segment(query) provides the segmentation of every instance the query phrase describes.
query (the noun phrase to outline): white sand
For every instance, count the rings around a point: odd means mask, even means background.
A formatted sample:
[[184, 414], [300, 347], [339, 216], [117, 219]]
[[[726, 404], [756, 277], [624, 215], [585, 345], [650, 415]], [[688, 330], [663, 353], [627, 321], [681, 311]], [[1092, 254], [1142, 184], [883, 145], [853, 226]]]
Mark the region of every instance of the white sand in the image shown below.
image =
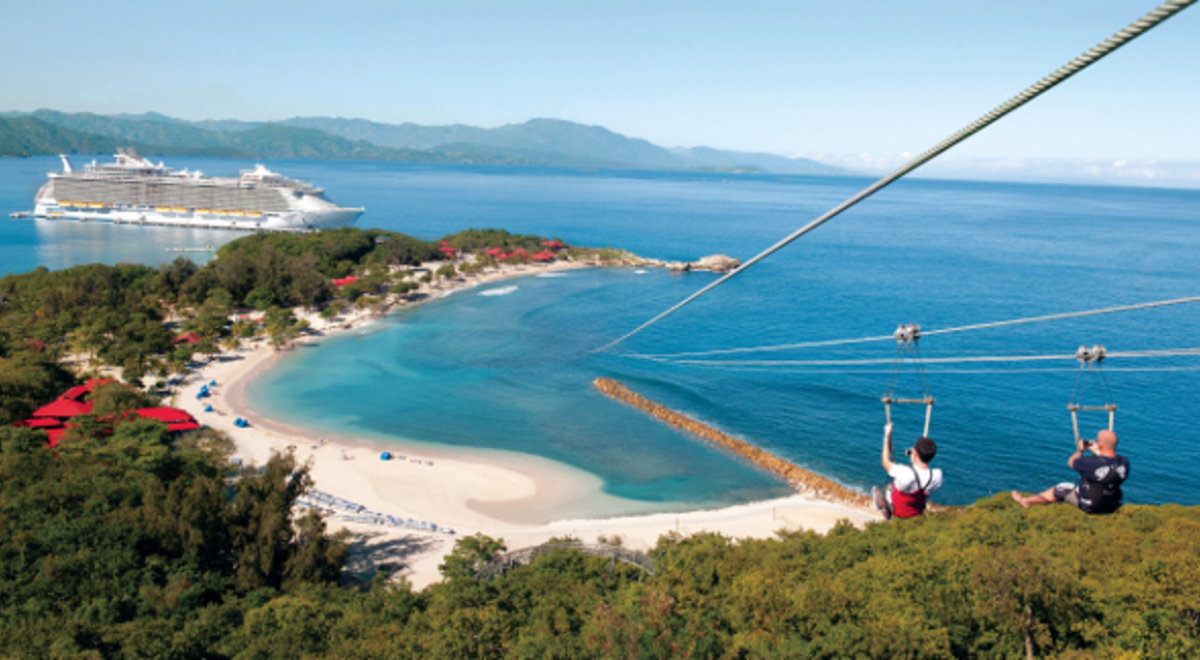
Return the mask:
[[[599, 477], [546, 459], [501, 452], [434, 449], [424, 445], [375, 447], [359, 439], [330, 439], [322, 444], [316, 434], [288, 427], [256, 413], [246, 403], [243, 390], [280, 355], [260, 339], [192, 373], [174, 404], [191, 412], [203, 424], [226, 432], [236, 442], [236, 455], [247, 463], [263, 464], [273, 452], [293, 448], [300, 461], [311, 460], [311, 472], [317, 489], [383, 514], [426, 521], [455, 530], [455, 535], [352, 522], [336, 516], [327, 519], [331, 531], [345, 527], [355, 535], [354, 563], [387, 564], [419, 589], [440, 579], [439, 565], [458, 537], [479, 533], [502, 539], [510, 550], [536, 545], [556, 536], [572, 536], [591, 543], [600, 536], [621, 538], [626, 548], [641, 550], [652, 548], [660, 536], [674, 531], [686, 535], [704, 531], [717, 532], [733, 538], [767, 538], [784, 529], [826, 531], [842, 518], [858, 526], [881, 518], [876, 512], [820, 501], [801, 495], [714, 510], [590, 519], [579, 516], [602, 500], [608, 510], [651, 511], [653, 505], [631, 502], [603, 494]], [[505, 278], [587, 265], [562, 263], [508, 269], [445, 286], [442, 291], [478, 286]], [[201, 385], [215, 380], [218, 384], [210, 398], [196, 399]], [[308, 318], [316, 330], [331, 331], [330, 325], [317, 317]], [[233, 426], [236, 416], [250, 420], [248, 429]], [[379, 459], [381, 450], [391, 451], [396, 458], [387, 462]], [[346, 327], [370, 319], [360, 316], [337, 327]], [[203, 412], [210, 403], [216, 411]]]

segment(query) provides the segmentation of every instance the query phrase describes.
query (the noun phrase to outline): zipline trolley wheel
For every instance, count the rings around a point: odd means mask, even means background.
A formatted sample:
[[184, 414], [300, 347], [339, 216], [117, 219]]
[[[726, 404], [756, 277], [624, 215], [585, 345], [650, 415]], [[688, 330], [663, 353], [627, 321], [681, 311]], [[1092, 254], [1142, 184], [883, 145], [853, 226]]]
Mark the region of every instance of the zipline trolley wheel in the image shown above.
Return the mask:
[[[1097, 344], [1090, 347], [1081, 345], [1077, 350], [1075, 356], [1080, 363], [1080, 368], [1068, 407], [1071, 413], [1074, 436], [1077, 443], [1080, 439], [1078, 416], [1078, 411], [1108, 411], [1108, 430], [1113, 432], [1116, 406], [1101, 365], [1106, 356], [1106, 350], [1104, 346]], [[1085, 403], [1084, 398], [1087, 393], [1091, 384], [1094, 394], [1092, 403]], [[1100, 403], [1094, 402], [1094, 398], [1100, 399]]]
[[[899, 325], [893, 335], [898, 344], [896, 356], [886, 392], [881, 399], [885, 407], [886, 422], [891, 425], [891, 404], [924, 404], [926, 407], [923, 437], [929, 437], [932, 409], [935, 400], [932, 395], [920, 356], [918, 345], [920, 334], [920, 326], [914, 323]], [[921, 391], [921, 398], [897, 398], [895, 391], [902, 374], [907, 368], [912, 372]]]

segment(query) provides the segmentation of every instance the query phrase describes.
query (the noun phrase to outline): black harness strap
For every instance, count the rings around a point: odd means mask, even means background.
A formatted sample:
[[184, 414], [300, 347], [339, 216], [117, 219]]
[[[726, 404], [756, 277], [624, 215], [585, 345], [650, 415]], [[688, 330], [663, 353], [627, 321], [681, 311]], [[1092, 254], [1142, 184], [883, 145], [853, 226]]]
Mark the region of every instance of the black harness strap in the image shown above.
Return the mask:
[[918, 472], [916, 471], [915, 466], [909, 465], [914, 474], [914, 480], [918, 487], [917, 491], [927, 496], [926, 490], [931, 484], [933, 475], [931, 469], [928, 482], [923, 486], [921, 485]]

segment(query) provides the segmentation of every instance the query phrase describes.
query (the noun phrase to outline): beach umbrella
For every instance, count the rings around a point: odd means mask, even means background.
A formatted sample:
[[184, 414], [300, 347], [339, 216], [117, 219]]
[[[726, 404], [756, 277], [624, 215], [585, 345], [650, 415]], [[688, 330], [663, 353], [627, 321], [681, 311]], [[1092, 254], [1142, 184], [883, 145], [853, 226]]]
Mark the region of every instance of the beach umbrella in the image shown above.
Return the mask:
[[213, 412], [213, 406], [210, 404], [205, 407], [204, 412]]
[[381, 453], [380, 458], [383, 461], [388, 461], [390, 460], [392, 456], [390, 452], [386, 451], [385, 451]]

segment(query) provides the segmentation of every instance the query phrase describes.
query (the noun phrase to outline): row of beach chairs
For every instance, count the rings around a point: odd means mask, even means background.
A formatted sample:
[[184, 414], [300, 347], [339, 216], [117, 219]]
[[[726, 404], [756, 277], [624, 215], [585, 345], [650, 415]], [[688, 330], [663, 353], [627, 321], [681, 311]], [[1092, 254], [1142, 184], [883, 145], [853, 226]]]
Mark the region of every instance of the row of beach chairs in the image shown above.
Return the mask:
[[454, 529], [439, 526], [433, 523], [409, 518], [400, 518], [368, 510], [362, 505], [320, 491], [310, 490], [303, 499], [296, 501], [302, 506], [338, 516], [347, 521], [442, 533], [449, 535], [455, 535]]

